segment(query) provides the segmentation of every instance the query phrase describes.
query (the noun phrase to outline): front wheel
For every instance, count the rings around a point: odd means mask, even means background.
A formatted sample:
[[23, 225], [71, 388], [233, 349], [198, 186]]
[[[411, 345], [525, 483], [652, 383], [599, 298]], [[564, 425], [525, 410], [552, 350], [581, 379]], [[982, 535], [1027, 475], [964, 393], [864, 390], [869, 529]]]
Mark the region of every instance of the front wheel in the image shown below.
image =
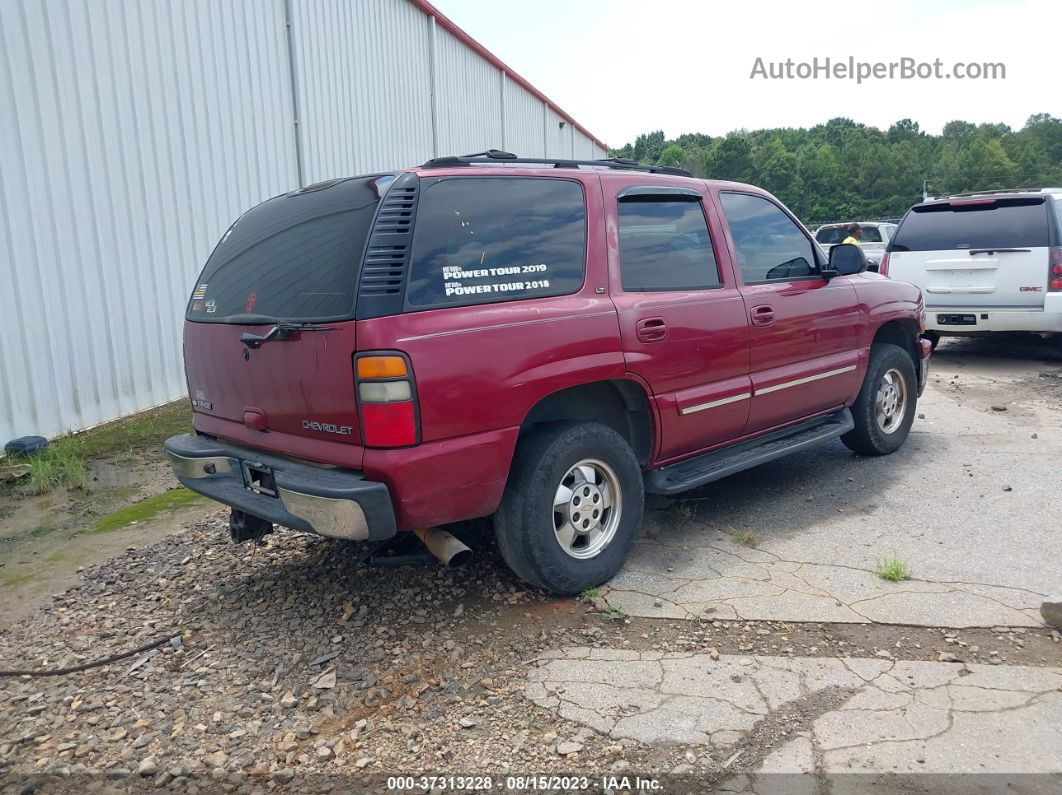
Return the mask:
[[641, 471], [630, 445], [613, 429], [597, 423], [557, 423], [535, 430], [520, 440], [503, 500], [494, 518], [497, 543], [503, 558], [515, 573], [529, 583], [563, 594], [575, 594], [603, 583], [615, 575], [623, 565], [641, 523], [644, 497]]
[[843, 443], [855, 452], [864, 455], [886, 455], [900, 448], [908, 436], [915, 413], [917, 397], [917, 382], [912, 357], [898, 345], [883, 343], [872, 345], [867, 372], [859, 394], [851, 410], [855, 424], [855, 428], [841, 437]]

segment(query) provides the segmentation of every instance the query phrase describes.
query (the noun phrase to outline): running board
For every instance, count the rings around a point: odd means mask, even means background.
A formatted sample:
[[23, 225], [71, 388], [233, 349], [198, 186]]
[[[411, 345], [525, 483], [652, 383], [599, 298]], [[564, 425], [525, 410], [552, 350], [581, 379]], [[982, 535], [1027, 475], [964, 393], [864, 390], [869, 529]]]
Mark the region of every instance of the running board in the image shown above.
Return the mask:
[[663, 494], [675, 494], [841, 436], [854, 428], [854, 421], [848, 408], [833, 414], [793, 426], [741, 444], [719, 450], [676, 464], [651, 471], [645, 474], [645, 490], [650, 493]]

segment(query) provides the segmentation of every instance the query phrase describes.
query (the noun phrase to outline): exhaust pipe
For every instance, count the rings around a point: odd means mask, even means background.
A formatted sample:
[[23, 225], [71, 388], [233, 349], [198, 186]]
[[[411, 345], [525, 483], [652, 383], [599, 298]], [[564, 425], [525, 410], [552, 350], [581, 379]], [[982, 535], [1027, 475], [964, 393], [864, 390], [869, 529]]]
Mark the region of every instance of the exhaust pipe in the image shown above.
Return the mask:
[[435, 528], [413, 530], [432, 554], [437, 557], [444, 566], [456, 568], [466, 565], [471, 559], [473, 555], [472, 550], [447, 531]]

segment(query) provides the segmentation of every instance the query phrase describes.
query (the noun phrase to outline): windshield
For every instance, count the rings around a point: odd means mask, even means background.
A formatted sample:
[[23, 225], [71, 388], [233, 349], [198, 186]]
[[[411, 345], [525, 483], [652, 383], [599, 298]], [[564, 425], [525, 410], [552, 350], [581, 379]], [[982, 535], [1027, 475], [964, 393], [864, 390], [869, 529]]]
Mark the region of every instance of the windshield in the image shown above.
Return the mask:
[[890, 247], [898, 251], [925, 251], [991, 248], [1027, 248], [1048, 246], [1049, 226], [1043, 198], [999, 200], [982, 203], [952, 205], [944, 203], [913, 208], [900, 225]]
[[196, 284], [187, 309], [187, 319], [199, 322], [222, 322], [235, 314], [296, 321], [352, 319], [358, 266], [379, 200], [395, 177], [388, 175], [332, 181], [271, 199], [248, 211], [231, 227], [210, 256]]

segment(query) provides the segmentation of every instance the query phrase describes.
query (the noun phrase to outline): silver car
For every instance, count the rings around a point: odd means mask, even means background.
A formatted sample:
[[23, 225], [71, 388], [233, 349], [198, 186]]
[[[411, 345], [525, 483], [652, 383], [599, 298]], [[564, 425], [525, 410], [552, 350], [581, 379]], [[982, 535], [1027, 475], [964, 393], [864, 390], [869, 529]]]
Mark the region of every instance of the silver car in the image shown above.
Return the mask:
[[827, 255], [832, 246], [841, 243], [848, 235], [848, 227], [857, 222], [863, 231], [859, 246], [864, 250], [868, 264], [868, 270], [877, 271], [883, 254], [897, 227], [896, 223], [879, 221], [851, 222], [828, 224], [818, 227], [815, 233], [815, 238]]

